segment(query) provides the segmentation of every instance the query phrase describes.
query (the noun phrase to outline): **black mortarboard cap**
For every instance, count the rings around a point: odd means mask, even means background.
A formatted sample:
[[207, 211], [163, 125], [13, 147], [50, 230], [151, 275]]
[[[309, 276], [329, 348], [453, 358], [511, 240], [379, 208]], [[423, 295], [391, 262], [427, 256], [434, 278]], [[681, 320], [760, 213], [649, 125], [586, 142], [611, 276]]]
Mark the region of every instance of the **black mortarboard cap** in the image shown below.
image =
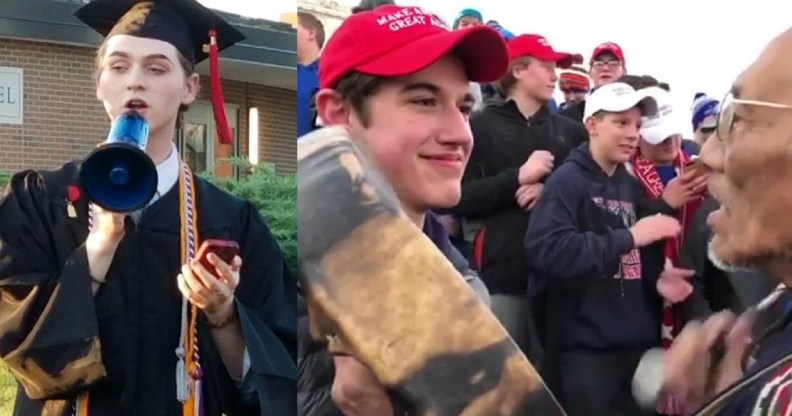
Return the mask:
[[215, 31], [218, 50], [222, 50], [244, 39], [243, 35], [214, 12], [194, 0], [94, 0], [77, 10], [74, 15], [87, 25], [106, 37], [117, 34], [124, 34], [160, 40], [170, 43], [192, 63], [196, 64], [210, 57], [203, 47], [210, 43], [209, 31]]
[[210, 80], [212, 103], [219, 141], [224, 144], [231, 143], [232, 137], [225, 113], [219, 68], [219, 52], [246, 38], [246, 37], [215, 13], [194, 0], [94, 0], [77, 10], [74, 15], [106, 38], [118, 34], [123, 34], [159, 40], [172, 44], [187, 60], [196, 65], [208, 58], [210, 62]]

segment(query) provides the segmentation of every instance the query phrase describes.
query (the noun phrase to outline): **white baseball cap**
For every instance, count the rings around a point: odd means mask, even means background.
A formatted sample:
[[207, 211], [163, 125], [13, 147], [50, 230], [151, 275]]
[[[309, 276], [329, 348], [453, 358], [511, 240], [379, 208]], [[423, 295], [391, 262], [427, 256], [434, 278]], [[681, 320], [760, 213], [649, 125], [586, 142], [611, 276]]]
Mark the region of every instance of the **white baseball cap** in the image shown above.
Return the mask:
[[645, 89], [655, 101], [658, 107], [658, 111], [652, 116], [645, 116], [642, 121], [641, 135], [643, 140], [649, 144], [656, 145], [661, 143], [671, 136], [683, 133], [683, 129], [677, 113], [673, 111], [673, 100], [671, 94], [667, 91], [658, 87], [650, 87]]
[[623, 112], [637, 106], [639, 107], [644, 117], [654, 116], [658, 108], [657, 103], [653, 97], [644, 89], [637, 91], [628, 84], [620, 82], [615, 82], [600, 86], [593, 91], [586, 99], [584, 111], [584, 121], [601, 111], [616, 113]]

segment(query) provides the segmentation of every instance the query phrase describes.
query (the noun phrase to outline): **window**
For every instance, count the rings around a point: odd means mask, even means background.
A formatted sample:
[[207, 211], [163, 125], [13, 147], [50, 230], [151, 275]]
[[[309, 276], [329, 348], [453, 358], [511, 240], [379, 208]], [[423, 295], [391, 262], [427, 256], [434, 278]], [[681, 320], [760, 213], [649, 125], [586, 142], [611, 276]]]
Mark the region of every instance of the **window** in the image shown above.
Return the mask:
[[211, 104], [203, 102], [198, 102], [191, 105], [189, 109], [183, 116], [183, 128], [179, 136], [177, 146], [184, 160], [196, 174], [210, 172], [219, 177], [234, 177], [238, 174], [237, 169], [224, 160], [239, 155], [238, 117], [239, 107], [226, 104], [225, 110], [232, 136], [232, 144], [220, 144], [217, 138], [216, 127]]
[[248, 148], [249, 162], [254, 165], [258, 164], [259, 160], [259, 117], [258, 108], [254, 107], [249, 110], [248, 121], [249, 119], [248, 129], [249, 133], [248, 138], [248, 143], [249, 149]]

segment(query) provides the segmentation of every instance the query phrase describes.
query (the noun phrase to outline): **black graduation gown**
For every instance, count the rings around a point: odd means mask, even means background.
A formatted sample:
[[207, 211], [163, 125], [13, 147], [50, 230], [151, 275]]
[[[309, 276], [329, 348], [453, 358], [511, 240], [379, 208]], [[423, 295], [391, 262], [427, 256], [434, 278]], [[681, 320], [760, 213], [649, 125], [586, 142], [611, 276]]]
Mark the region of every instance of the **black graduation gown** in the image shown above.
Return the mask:
[[[75, 396], [85, 389], [90, 389], [90, 416], [121, 415], [172, 416], [181, 414], [175, 391], [176, 348], [179, 342], [181, 298], [175, 279], [180, 270], [179, 184], [144, 211], [138, 223], [126, 218], [126, 234], [117, 250], [105, 283], [93, 298], [86, 253], [88, 203], [83, 195], [75, 204], [78, 218], [67, 217], [67, 185], [76, 184], [77, 164], [72, 162], [53, 172], [22, 172], [13, 177], [0, 204], [0, 355], [20, 383], [15, 412], [16, 416], [63, 416], [70, 414]], [[218, 238], [239, 241], [243, 263], [235, 300], [251, 365], [244, 382], [254, 386], [255, 394], [243, 395], [227, 372], [213, 343], [203, 313], [198, 321], [199, 345], [204, 372], [206, 416], [296, 415], [296, 284], [270, 231], [253, 206], [196, 177], [199, 239]]]

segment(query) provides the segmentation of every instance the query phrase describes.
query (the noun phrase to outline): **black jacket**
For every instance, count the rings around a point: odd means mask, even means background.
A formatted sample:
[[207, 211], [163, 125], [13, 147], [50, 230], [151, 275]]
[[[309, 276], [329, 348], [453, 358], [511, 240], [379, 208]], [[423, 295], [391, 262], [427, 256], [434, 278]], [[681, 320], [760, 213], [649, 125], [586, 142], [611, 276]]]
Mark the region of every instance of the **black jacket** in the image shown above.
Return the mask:
[[579, 122], [584, 122], [583, 118], [585, 106], [585, 100], [580, 102], [566, 106], [558, 112], [559, 114], [566, 117]]
[[527, 278], [527, 267], [522, 250], [522, 243], [531, 214], [518, 206], [514, 195], [519, 187], [518, 171], [533, 152], [539, 150], [549, 150], [555, 157], [555, 165], [559, 167], [571, 150], [589, 138], [582, 124], [561, 116], [552, 114], [545, 106], [530, 119], [526, 119], [519, 111], [513, 100], [498, 102], [490, 102], [484, 110], [472, 117], [470, 122], [475, 144], [463, 178], [461, 201], [454, 210], [454, 214], [467, 220], [482, 222], [483, 226], [475, 238], [471, 262], [492, 294], [508, 294], [521, 295], [525, 293]]

